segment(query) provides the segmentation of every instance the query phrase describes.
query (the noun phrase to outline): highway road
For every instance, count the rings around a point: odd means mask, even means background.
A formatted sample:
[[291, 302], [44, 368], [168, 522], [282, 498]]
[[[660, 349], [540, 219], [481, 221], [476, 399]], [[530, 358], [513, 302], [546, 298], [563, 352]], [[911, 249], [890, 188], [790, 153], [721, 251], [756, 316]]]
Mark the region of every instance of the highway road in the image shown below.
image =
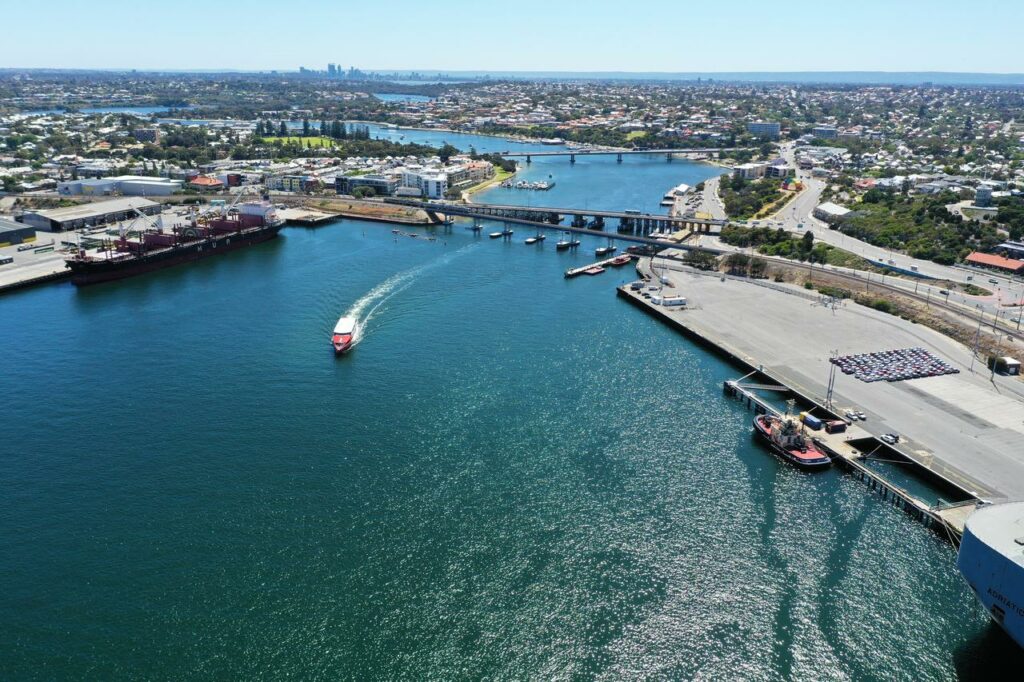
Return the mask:
[[[1000, 313], [1002, 319], [1016, 321], [1021, 314], [1024, 301], [1024, 281], [979, 269], [959, 266], [947, 266], [912, 258], [905, 254], [876, 246], [844, 234], [813, 217], [813, 209], [821, 203], [821, 195], [826, 185], [824, 180], [812, 177], [809, 171], [798, 169], [796, 178], [805, 184], [805, 189], [780, 211], [769, 219], [750, 222], [756, 226], [780, 227], [796, 234], [812, 231], [815, 239], [871, 260], [882, 261], [908, 270], [916, 267], [921, 274], [962, 284], [970, 283], [992, 291], [991, 296], [970, 296], [954, 291], [944, 295], [942, 286], [893, 277], [885, 277], [886, 283], [906, 288], [937, 297], [941, 296], [970, 308], [980, 308], [990, 314]], [[718, 178], [706, 182], [702, 208], [717, 218], [725, 216], [724, 208], [717, 196]], [[786, 143], [780, 146], [780, 154], [795, 167], [795, 144]], [[704, 238], [710, 248], [718, 245]], [[720, 248], [729, 249], [723, 243]]]

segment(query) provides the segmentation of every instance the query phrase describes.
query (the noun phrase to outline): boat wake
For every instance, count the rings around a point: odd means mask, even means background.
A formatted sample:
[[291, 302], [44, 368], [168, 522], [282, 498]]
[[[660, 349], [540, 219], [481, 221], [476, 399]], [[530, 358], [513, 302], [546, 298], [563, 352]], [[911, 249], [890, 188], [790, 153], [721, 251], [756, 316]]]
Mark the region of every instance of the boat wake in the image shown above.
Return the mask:
[[358, 345], [364, 337], [371, 321], [388, 301], [409, 287], [425, 274], [449, 263], [456, 258], [478, 247], [480, 245], [475, 242], [429, 262], [392, 275], [355, 301], [344, 315], [353, 318], [357, 321], [353, 337], [352, 347]]

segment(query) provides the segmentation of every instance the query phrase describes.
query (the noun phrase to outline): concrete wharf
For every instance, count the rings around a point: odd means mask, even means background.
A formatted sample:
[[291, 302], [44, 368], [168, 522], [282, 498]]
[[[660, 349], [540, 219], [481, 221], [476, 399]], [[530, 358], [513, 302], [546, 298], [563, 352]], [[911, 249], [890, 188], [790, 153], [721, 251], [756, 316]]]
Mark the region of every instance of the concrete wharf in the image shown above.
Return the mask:
[[292, 208], [279, 209], [278, 214], [288, 225], [305, 226], [318, 226], [335, 220], [339, 218], [340, 214], [321, 211], [313, 209], [298, 207], [290, 207]]
[[[627, 286], [619, 289], [617, 294], [748, 372], [756, 373], [756, 383], [785, 387], [818, 416], [838, 419], [844, 408], [860, 407], [870, 418], [841, 434], [819, 436], [838, 464], [896, 506], [955, 540], [975, 503], [1020, 498], [1024, 487], [1024, 397], [1019, 381], [1002, 377], [994, 387], [987, 371], [971, 372], [969, 350], [939, 333], [860, 306], [835, 310], [804, 290], [770, 291], [785, 286], [766, 282], [756, 286], [742, 278], [667, 271], [675, 288], [686, 293], [691, 305], [685, 310], [660, 307]], [[842, 375], [833, 396], [826, 389], [830, 353], [837, 346], [849, 353], [898, 347], [923, 346], [960, 366], [961, 374], [910, 381], [868, 384]], [[943, 497], [930, 504], [912, 494], [869, 465], [872, 461], [899, 461], [908, 473], [933, 484]], [[770, 404], [758, 398], [753, 387], [744, 392], [727, 386], [725, 390], [748, 402], [753, 409], [768, 410]], [[875, 436], [891, 431], [901, 434], [900, 444], [885, 445]]]

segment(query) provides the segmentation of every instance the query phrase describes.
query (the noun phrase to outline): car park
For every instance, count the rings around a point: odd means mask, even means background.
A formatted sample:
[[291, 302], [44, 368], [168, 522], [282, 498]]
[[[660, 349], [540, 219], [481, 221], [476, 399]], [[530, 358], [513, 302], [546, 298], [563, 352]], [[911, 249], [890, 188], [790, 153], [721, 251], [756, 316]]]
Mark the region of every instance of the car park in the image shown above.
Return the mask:
[[923, 348], [918, 347], [874, 352], [850, 356], [835, 357], [830, 360], [844, 373], [867, 383], [882, 381], [891, 382], [959, 373], [958, 369]]

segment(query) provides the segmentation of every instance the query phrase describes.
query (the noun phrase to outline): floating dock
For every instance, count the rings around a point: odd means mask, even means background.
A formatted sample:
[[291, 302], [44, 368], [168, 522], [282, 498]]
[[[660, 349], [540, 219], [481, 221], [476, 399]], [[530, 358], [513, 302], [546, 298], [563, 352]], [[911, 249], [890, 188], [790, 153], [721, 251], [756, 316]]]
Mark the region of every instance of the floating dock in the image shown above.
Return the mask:
[[620, 267], [626, 265], [632, 260], [633, 256], [629, 254], [622, 254], [583, 266], [566, 270], [563, 276], [568, 279], [585, 274], [591, 275], [600, 274], [608, 267]]

